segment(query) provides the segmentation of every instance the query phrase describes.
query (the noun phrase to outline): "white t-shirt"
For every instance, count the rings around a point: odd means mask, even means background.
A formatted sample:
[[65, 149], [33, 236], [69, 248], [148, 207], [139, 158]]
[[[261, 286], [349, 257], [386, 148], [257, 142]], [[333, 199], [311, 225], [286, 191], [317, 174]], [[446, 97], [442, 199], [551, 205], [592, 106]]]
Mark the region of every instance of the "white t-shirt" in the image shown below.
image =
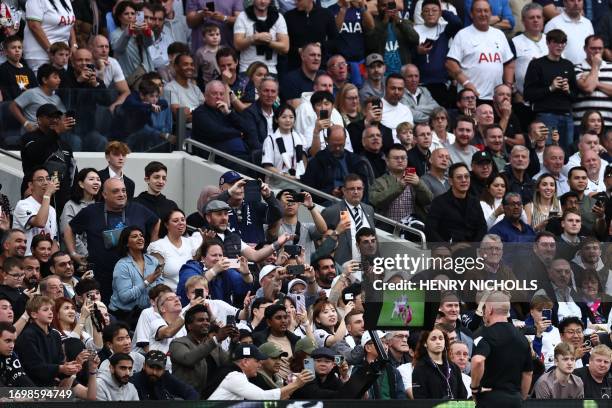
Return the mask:
[[328, 337], [333, 336], [332, 334], [327, 331], [323, 329], [319, 328], [315, 329], [313, 333], [316, 347], [318, 348], [322, 347], [326, 347], [325, 342], [326, 341]]
[[239, 309], [222, 300], [218, 299], [210, 299], [206, 301], [206, 303], [212, 316], [211, 317], [211, 321], [216, 320], [224, 324], [225, 324], [227, 316], [235, 316], [239, 311]]
[[471, 25], [458, 32], [454, 39], [447, 56], [459, 63], [465, 74], [478, 90], [481, 99], [492, 100], [494, 88], [503, 82], [503, 70], [504, 64], [512, 60], [513, 56], [507, 40], [503, 32], [490, 26], [486, 32], [480, 31]]
[[[256, 46], [253, 45], [240, 52], [240, 64], [239, 71], [244, 73], [252, 62], [259, 61], [265, 63], [272, 74], [277, 74], [276, 64], [277, 66], [277, 52], [273, 50], [271, 58], [266, 60], [265, 55], [257, 55]], [[245, 34], [247, 38], [254, 34], [254, 22], [247, 17], [246, 12], [242, 11], [237, 17], [234, 26], [234, 34]], [[287, 25], [283, 16], [279, 14], [278, 18], [272, 27], [270, 28], [269, 33], [272, 37], [274, 42], [278, 40], [278, 34], [288, 35]]]
[[118, 61], [112, 57], [108, 57], [108, 63], [105, 67], [102, 74], [102, 78], [106, 87], [110, 87], [114, 83], [126, 80], [124, 74], [120, 66]]
[[175, 292], [178, 284], [179, 276], [179, 272], [182, 266], [188, 261], [192, 259], [198, 248], [195, 244], [195, 240], [191, 238], [181, 237], [182, 244], [180, 248], [175, 247], [170, 241], [167, 236], [149, 244], [147, 251], [150, 254], [160, 254], [164, 259], [165, 264], [163, 274], [164, 284], [168, 285]]
[[547, 55], [548, 51], [545, 34], [542, 35], [540, 40], [536, 42], [527, 37], [524, 33], [512, 38], [512, 39], [515, 50], [515, 55], [516, 59], [515, 64], [515, 70], [516, 86], [520, 94], [523, 94], [525, 76], [529, 63], [534, 59]]
[[[278, 128], [272, 136], [268, 136], [264, 141], [263, 146], [262, 164], [269, 164], [280, 171], [283, 174], [288, 174], [289, 169], [294, 168], [298, 177], [304, 174], [305, 170], [302, 159], [302, 157], [296, 157], [296, 146], [302, 146], [302, 152], [305, 152], [304, 147], [305, 143], [302, 136], [297, 132], [293, 131], [288, 134], [282, 134]], [[282, 137], [283, 142], [286, 152], [281, 154], [276, 139]]]
[[229, 373], [220, 384], [216, 390], [207, 399], [216, 401], [227, 400], [279, 400], [281, 395], [280, 387], [268, 390], [263, 390], [250, 382], [244, 373], [240, 371], [235, 371]]
[[[296, 116], [294, 128], [297, 132], [301, 134], [304, 140], [304, 150], [306, 153], [312, 144], [313, 133], [317, 116], [309, 100], [314, 92], [304, 92], [301, 96], [301, 100], [300, 104], [296, 110]], [[339, 112], [333, 107], [330, 118], [332, 125], [338, 125], [344, 127], [344, 122]], [[347, 139], [345, 147], [348, 151], [353, 151], [351, 141], [347, 133]], [[321, 142], [321, 151], [326, 145], [323, 135], [325, 132], [321, 132], [320, 138]]]
[[[416, 3], [414, 12], [413, 17], [415, 25], [415, 30], [419, 26], [424, 26], [424, 21], [422, 15], [422, 6], [423, 0], [418, 0]], [[456, 15], [457, 15], [457, 11], [455, 7], [451, 4], [445, 1], [441, 1], [442, 11], [446, 10]], [[447, 24], [446, 20], [440, 16], [440, 23]]]
[[[75, 23], [75, 16], [73, 10], [64, 8], [59, 0], [54, 1], [57, 12], [49, 0], [28, 0], [26, 4], [26, 20], [36, 21], [40, 22], [50, 44], [57, 42], [62, 42], [69, 43], [70, 35], [71, 30]], [[25, 27], [23, 49], [25, 59], [39, 59], [48, 60], [48, 52], [42, 48], [27, 25]], [[65, 3], [70, 5], [69, 1]]]
[[403, 104], [399, 103], [394, 106], [387, 102], [386, 98], [382, 98], [383, 111], [382, 115], [382, 119], [381, 123], [385, 126], [391, 129], [393, 135], [394, 143], [400, 143], [400, 142], [396, 135], [396, 128], [400, 123], [404, 122], [408, 122], [413, 124], [413, 116], [410, 108]]
[[44, 228], [34, 227], [30, 226], [28, 223], [30, 219], [36, 216], [41, 206], [42, 205], [31, 196], [18, 202], [13, 213], [13, 228], [18, 228], [24, 230], [27, 240], [26, 256], [31, 254], [31, 245], [33, 237], [41, 233], [45, 233], [50, 235], [52, 239], [57, 240], [58, 238], [58, 229], [56, 217], [56, 212], [53, 206], [49, 206], [49, 211], [47, 221]]
[[584, 43], [587, 36], [594, 34], [594, 30], [591, 21], [582, 16], [577, 20], [572, 20], [564, 11], [561, 14], [553, 18], [545, 25], [544, 32], [547, 33], [553, 29], [561, 29], [567, 36], [567, 44], [562, 55], [565, 58], [569, 60], [574, 64], [579, 64], [586, 58], [586, 54], [584, 50]]
[[143, 310], [140, 315], [137, 324], [133, 337], [132, 342], [132, 349], [135, 351], [145, 352], [143, 348], [136, 345], [139, 343], [145, 343], [150, 344], [150, 339], [149, 334], [151, 331], [152, 323], [161, 317], [157, 311], [156, 312], [152, 306], [148, 308]]
[[177, 104], [181, 106], [190, 108], [192, 110], [196, 108], [204, 103], [204, 96], [199, 88], [194, 81], [190, 81], [186, 89], [174, 80], [164, 86], [164, 97], [168, 102], [170, 104]]
[[[159, 340], [156, 339], [156, 335], [162, 327], [168, 326], [168, 323], [159, 314], [159, 317], [151, 322], [151, 330], [149, 333], [149, 350], [159, 350], [166, 354], [168, 353], [170, 343], [176, 338], [187, 336], [187, 332], [184, 326], [173, 336]], [[170, 357], [168, 355], [166, 367], [168, 371], [172, 372], [172, 366]]]

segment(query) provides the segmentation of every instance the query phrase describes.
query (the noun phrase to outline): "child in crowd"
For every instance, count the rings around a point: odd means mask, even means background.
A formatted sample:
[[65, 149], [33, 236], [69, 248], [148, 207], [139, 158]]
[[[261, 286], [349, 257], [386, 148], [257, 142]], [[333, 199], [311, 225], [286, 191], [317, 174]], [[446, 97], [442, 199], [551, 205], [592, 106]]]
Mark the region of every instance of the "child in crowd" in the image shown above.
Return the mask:
[[408, 122], [403, 122], [398, 125], [396, 129], [397, 137], [402, 145], [408, 150], [412, 149], [415, 144], [413, 133], [413, 125]]
[[57, 42], [52, 44], [49, 50], [50, 58], [50, 62], [54, 68], [61, 70], [65, 70], [69, 62], [70, 56], [70, 48], [66, 43], [62, 42]]
[[198, 49], [195, 54], [195, 61], [197, 68], [198, 83], [203, 88], [206, 83], [218, 77], [220, 72], [216, 60], [216, 56], [221, 40], [221, 33], [219, 27], [211, 23], [207, 23], [203, 28], [202, 33], [204, 45], [199, 48]]
[[11, 36], [4, 40], [3, 45], [6, 55], [7, 61], [0, 65], [0, 101], [9, 101], [14, 99], [27, 89], [38, 86], [35, 75], [31, 69], [20, 62], [23, 54], [23, 45], [21, 39], [17, 36]]

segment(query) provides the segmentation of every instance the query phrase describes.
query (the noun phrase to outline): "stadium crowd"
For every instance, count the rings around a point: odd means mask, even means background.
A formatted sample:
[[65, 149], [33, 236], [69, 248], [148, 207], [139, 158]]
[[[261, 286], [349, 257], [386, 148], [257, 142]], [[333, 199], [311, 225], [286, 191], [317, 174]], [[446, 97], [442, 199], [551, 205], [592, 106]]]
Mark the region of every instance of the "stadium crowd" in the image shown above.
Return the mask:
[[[505, 319], [529, 346], [529, 352], [507, 356], [522, 364], [523, 378], [498, 376], [506, 391], [527, 398], [609, 398], [612, 393], [612, 247], [606, 245], [612, 233], [612, 2], [584, 0], [450, 0], [185, 0], [136, 1], [0, 0], [0, 135], [3, 146], [20, 148], [24, 175], [20, 197], [0, 196], [0, 387], [61, 387], [83, 400], [244, 399], [465, 399], [487, 391], [481, 371], [488, 352], [480, 336]], [[240, 166], [224, 173], [216, 185], [203, 187], [194, 214], [186, 214], [164, 192], [169, 168], [154, 160], [143, 169], [147, 190], [136, 195], [134, 179], [144, 175], [123, 172], [130, 152], [173, 151], [180, 125], [190, 138], [272, 171], [276, 175], [252, 181]], [[404, 280], [538, 280], [538, 289], [511, 296], [509, 307], [491, 306], [490, 293], [444, 292], [426, 303], [424, 327], [372, 333], [364, 329], [369, 314], [384, 298], [371, 290], [374, 280], [389, 282]], [[486, 262], [461, 274], [453, 270], [427, 269], [412, 277], [399, 272], [382, 277], [372, 274], [373, 261], [382, 251], [376, 232], [389, 227], [375, 220], [375, 213], [424, 232], [433, 258], [481, 256]], [[103, 151], [109, 165], [103, 170], [76, 167], [75, 151]], [[340, 199], [331, 202], [291, 188], [294, 179]], [[404, 307], [397, 311], [408, 324], [410, 312]], [[384, 348], [389, 362], [380, 363]]]

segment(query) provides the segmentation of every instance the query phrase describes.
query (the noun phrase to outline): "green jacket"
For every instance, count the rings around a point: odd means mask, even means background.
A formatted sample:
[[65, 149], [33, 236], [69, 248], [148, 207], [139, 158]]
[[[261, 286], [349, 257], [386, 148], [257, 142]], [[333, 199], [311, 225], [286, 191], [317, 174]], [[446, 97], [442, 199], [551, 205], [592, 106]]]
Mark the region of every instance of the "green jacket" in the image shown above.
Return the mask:
[[[382, 214], [386, 214], [389, 205], [402, 193], [404, 189], [395, 176], [389, 174], [385, 174], [374, 181], [369, 190], [369, 200], [376, 210]], [[414, 214], [423, 222], [426, 217], [426, 208], [430, 205], [434, 195], [420, 179], [416, 186], [412, 186], [415, 199], [415, 203]]]
[[[419, 35], [414, 29], [412, 23], [406, 19], [394, 24], [393, 29], [398, 42], [400, 57], [402, 65], [406, 64], [411, 62], [411, 52], [418, 45], [419, 39]], [[365, 56], [374, 53], [378, 53], [384, 57], [387, 37], [387, 25], [378, 15], [375, 19], [375, 24], [374, 28], [365, 32]]]

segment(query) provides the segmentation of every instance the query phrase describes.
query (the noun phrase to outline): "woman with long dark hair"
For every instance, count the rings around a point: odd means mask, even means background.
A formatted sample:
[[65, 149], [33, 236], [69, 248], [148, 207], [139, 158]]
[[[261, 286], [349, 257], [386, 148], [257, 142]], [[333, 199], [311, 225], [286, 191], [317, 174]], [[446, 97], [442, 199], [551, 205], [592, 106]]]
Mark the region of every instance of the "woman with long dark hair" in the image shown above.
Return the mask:
[[148, 288], [163, 283], [162, 274], [163, 267], [156, 258], [145, 253], [145, 240], [143, 230], [136, 226], [129, 226], [122, 231], [118, 243], [118, 248], [122, 257], [115, 266], [113, 273], [112, 294], [109, 306], [111, 313], [134, 328], [141, 311], [150, 306], [148, 295]]
[[439, 329], [422, 332], [417, 345], [413, 366], [412, 380], [413, 394], [415, 399], [467, 399], [467, 391], [463, 383], [460, 369], [448, 359], [447, 354], [449, 347], [449, 343], [447, 335]]
[[132, 87], [143, 74], [154, 71], [154, 67], [148, 51], [148, 47], [153, 44], [153, 34], [151, 29], [146, 22], [136, 22], [137, 6], [130, 1], [125, 1], [117, 4], [113, 15], [117, 28], [110, 34], [111, 45], [114, 52], [114, 56], [118, 61], [129, 85]]
[[[64, 206], [60, 220], [60, 230], [64, 231], [74, 217], [84, 208], [91, 204], [95, 203], [99, 196], [101, 189], [101, 181], [98, 172], [93, 168], [85, 168], [79, 171], [74, 184], [71, 198]], [[88, 257], [87, 243], [85, 234], [78, 234], [75, 241], [76, 251], [81, 257]]]

